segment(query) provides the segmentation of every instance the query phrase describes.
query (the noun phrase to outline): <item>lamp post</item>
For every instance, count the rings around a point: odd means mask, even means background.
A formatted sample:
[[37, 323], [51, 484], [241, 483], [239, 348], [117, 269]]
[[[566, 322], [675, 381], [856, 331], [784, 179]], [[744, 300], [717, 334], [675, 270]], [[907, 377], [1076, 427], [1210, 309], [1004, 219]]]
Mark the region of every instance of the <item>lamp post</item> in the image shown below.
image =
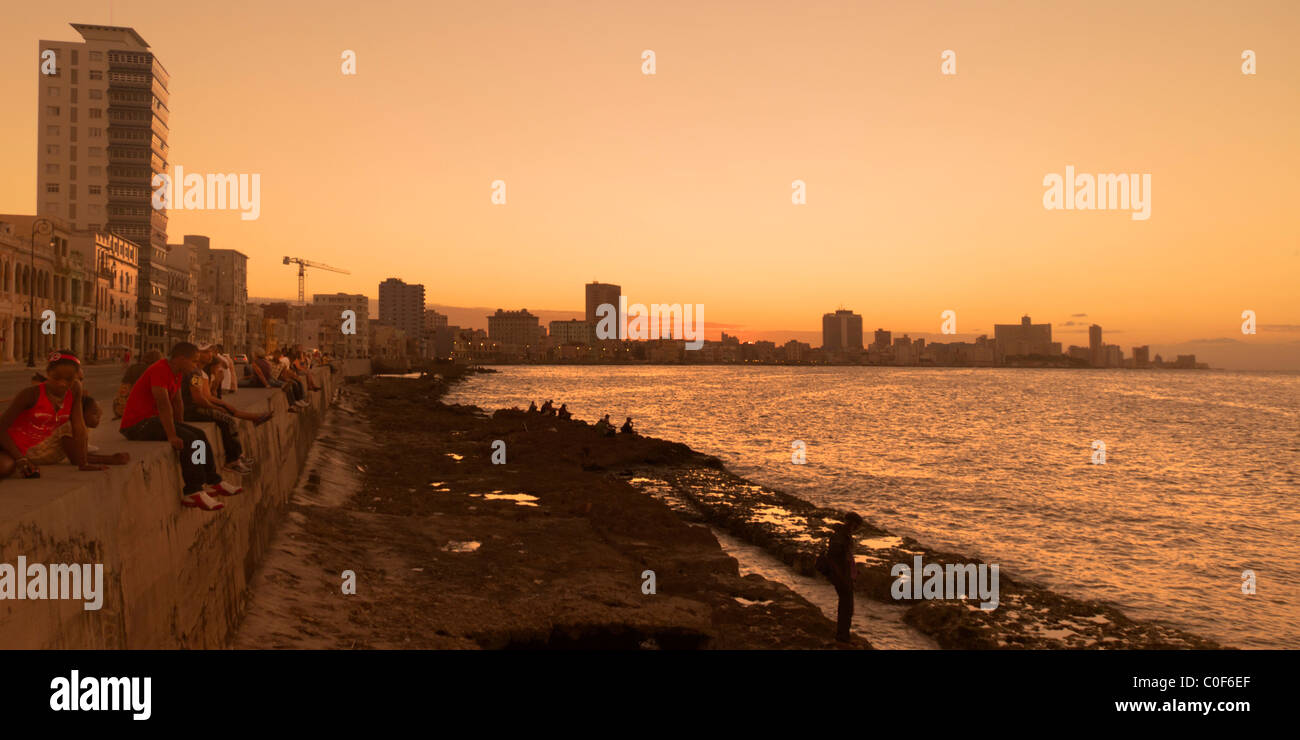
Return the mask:
[[53, 237], [53, 225], [50, 220], [43, 218], [38, 218], [33, 221], [31, 237], [31, 271], [28, 284], [29, 294], [29, 327], [27, 367], [31, 368], [35, 367], [34, 356], [34, 347], [36, 327], [36, 318], [34, 303], [37, 281], [37, 276], [35, 262], [35, 255], [36, 233], [50, 234], [50, 241]]

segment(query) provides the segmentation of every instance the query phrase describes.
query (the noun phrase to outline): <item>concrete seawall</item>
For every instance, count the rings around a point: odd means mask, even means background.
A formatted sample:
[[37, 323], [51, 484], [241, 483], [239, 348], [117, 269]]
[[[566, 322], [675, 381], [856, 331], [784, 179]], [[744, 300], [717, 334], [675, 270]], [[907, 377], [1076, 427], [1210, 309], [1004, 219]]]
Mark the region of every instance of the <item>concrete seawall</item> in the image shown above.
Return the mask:
[[[224, 511], [206, 512], [180, 506], [181, 476], [175, 453], [163, 442], [127, 442], [107, 412], [100, 428], [91, 431], [91, 442], [101, 453], [130, 452], [131, 462], [104, 472], [83, 472], [68, 464], [42, 466], [40, 480], [11, 478], [0, 481], [0, 563], [17, 567], [20, 554], [30, 564], [103, 563], [103, 608], [87, 611], [82, 599], [0, 600], [0, 649], [103, 648], [158, 649], [223, 647], [242, 616], [249, 581], [263, 557], [336, 388], [346, 373], [359, 374], [356, 367], [332, 375], [325, 369], [315, 371], [324, 391], [310, 394], [311, 407], [293, 415], [281, 390], [243, 389], [225, 399], [243, 410], [276, 412], [274, 418], [260, 426], [241, 420], [240, 436], [246, 453], [257, 459], [249, 476], [222, 471], [223, 477], [244, 487], [243, 494], [225, 499]], [[219, 469], [224, 453], [215, 424], [199, 423], [206, 432]]]

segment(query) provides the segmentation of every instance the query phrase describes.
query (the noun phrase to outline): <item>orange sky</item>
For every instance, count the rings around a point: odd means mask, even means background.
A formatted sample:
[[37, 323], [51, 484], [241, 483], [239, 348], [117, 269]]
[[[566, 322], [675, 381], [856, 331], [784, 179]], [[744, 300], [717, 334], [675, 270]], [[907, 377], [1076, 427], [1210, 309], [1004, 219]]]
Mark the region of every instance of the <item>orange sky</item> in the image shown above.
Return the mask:
[[[0, 213], [35, 209], [37, 39], [78, 39], [69, 21], [133, 26], [171, 72], [171, 163], [192, 172], [261, 173], [261, 218], [243, 222], [236, 211], [171, 213], [171, 237], [197, 232], [250, 255], [250, 295], [291, 296], [296, 274], [279, 260], [286, 253], [350, 269], [352, 276], [310, 271], [308, 292], [377, 292], [377, 283], [390, 275], [425, 284], [430, 303], [581, 310], [583, 282], [618, 282], [632, 301], [703, 303], [709, 322], [758, 329], [819, 329], [821, 314], [844, 305], [864, 315], [868, 327], [937, 332], [942, 310], [955, 309], [961, 333], [1016, 321], [1023, 312], [1053, 323], [1064, 344], [1087, 342], [1063, 322], [1101, 323], [1122, 346], [1215, 337], [1267, 343], [1300, 339], [1300, 46], [1300, 2], [1222, 2], [620, 2], [152, 2], [108, 1], [47, 3], [8, 3], [0, 50], [0, 162]], [[1068, 165], [1082, 172], [1151, 173], [1152, 218], [1135, 222], [1124, 212], [1044, 211], [1042, 179]], [[1240, 335], [1242, 309], [1258, 312], [1260, 335]], [[808, 205], [790, 205], [791, 180], [807, 182]], [[957, 52], [957, 76], [939, 74], [943, 49]], [[359, 55], [355, 78], [339, 72], [344, 48]], [[506, 180], [508, 205], [490, 204], [490, 183]], [[1257, 52], [1258, 75], [1241, 74], [1241, 50]], [[657, 75], [641, 75], [641, 50], [657, 52]]]

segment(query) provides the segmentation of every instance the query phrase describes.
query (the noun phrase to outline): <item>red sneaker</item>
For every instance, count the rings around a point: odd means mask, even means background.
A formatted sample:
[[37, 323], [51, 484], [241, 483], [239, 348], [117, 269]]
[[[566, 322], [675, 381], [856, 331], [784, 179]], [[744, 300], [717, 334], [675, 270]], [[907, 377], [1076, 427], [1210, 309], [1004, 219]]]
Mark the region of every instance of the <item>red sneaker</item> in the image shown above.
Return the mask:
[[224, 509], [224, 504], [209, 497], [205, 491], [199, 491], [182, 497], [182, 506], [192, 508], [198, 508], [207, 511], [214, 511]]
[[242, 486], [233, 485], [226, 481], [222, 481], [221, 483], [207, 487], [206, 490], [209, 495], [225, 497], [238, 495], [243, 492]]

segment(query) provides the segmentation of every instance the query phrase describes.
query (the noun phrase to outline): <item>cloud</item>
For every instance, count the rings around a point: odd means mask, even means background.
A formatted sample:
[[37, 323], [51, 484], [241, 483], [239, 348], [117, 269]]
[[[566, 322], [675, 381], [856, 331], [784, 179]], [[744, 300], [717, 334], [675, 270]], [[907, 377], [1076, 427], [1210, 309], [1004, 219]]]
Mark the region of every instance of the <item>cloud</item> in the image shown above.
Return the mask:
[[1071, 315], [1072, 318], [1087, 317], [1087, 313], [1076, 313]]

